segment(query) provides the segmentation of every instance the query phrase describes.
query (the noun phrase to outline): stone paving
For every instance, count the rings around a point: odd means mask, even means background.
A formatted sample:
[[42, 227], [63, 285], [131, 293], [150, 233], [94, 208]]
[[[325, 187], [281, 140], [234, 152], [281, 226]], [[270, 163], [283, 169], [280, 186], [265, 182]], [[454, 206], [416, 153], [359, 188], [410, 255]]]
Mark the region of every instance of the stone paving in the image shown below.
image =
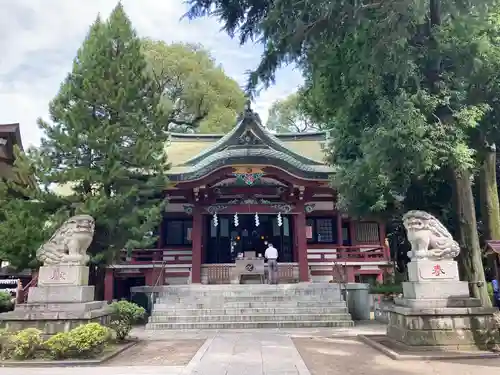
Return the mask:
[[[202, 346], [186, 366], [169, 366], [155, 365], [124, 366], [114, 361], [111, 366], [105, 366], [98, 368], [1, 368], [0, 374], [5, 375], [82, 375], [92, 375], [96, 373], [107, 375], [277, 375], [384, 375], [394, 373], [404, 375], [473, 375], [477, 374], [500, 375], [500, 359], [448, 361], [394, 361], [356, 340], [355, 336], [359, 334], [379, 334], [385, 331], [385, 326], [370, 324], [347, 329], [297, 329], [279, 330], [169, 331], [150, 333], [141, 329], [134, 330], [134, 335], [144, 340], [154, 340], [157, 346], [160, 341], [198, 339], [206, 340]], [[148, 361], [135, 358], [143, 363]]]

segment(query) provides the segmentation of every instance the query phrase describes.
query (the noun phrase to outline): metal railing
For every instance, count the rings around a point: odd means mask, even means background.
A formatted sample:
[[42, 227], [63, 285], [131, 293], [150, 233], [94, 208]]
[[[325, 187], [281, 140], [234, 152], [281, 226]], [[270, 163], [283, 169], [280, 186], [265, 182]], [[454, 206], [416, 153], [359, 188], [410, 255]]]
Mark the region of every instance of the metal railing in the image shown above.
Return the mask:
[[152, 311], [155, 300], [154, 296], [157, 288], [161, 279], [166, 277], [165, 272], [167, 261], [163, 261], [160, 270], [159, 274], [151, 290], [149, 301], [149, 310]]

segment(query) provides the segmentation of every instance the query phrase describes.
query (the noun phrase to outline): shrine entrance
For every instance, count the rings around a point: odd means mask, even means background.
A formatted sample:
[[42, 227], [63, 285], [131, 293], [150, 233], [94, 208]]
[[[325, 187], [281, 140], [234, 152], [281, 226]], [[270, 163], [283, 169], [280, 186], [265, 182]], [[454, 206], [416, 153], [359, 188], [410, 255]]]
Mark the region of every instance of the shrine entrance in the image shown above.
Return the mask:
[[259, 253], [263, 258], [268, 243], [272, 243], [277, 248], [279, 255], [278, 262], [295, 262], [293, 250], [292, 215], [252, 214], [237, 214], [233, 215], [225, 214], [221, 214], [214, 219], [211, 215], [205, 217], [206, 236], [204, 250], [204, 263], [209, 264], [234, 263], [239, 254], [247, 254], [252, 253], [252, 256], [259, 257]]

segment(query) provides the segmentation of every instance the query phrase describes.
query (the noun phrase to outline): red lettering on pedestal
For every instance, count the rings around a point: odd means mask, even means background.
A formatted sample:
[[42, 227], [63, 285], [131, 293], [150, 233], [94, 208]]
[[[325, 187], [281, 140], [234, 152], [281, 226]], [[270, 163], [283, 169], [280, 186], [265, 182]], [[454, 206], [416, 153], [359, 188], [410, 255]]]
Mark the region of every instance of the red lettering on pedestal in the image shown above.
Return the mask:
[[444, 275], [446, 274], [443, 269], [442, 269], [440, 265], [435, 265], [433, 268], [432, 275], [437, 276]]

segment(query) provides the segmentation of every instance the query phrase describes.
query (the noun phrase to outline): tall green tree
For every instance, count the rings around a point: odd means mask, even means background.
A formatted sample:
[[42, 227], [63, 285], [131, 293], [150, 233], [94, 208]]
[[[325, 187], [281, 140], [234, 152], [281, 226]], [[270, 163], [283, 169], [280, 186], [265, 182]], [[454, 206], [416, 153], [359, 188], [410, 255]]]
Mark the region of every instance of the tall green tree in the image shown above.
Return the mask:
[[275, 101], [270, 108], [266, 127], [271, 130], [281, 133], [286, 132], [295, 132], [299, 133], [317, 131], [320, 129], [319, 125], [314, 122], [303, 107], [300, 93], [293, 93], [283, 99]]
[[245, 101], [244, 93], [235, 80], [227, 76], [222, 67], [218, 66], [207, 50], [200, 45], [178, 43], [170, 44], [145, 38], [143, 42], [143, 51], [146, 57], [148, 76], [156, 83], [158, 88], [163, 93], [162, 102], [165, 112], [169, 114], [168, 123], [169, 130], [178, 132], [223, 133], [228, 131], [234, 126], [237, 116], [243, 109]]
[[[90, 214], [96, 221], [94, 240], [90, 248], [91, 262], [98, 265], [113, 261], [120, 250], [150, 246], [156, 240], [155, 231], [161, 219], [163, 207], [162, 191], [167, 183], [165, 172], [167, 165], [163, 151], [166, 138], [164, 126], [167, 117], [161, 105], [161, 93], [147, 75], [147, 64], [141, 49], [141, 43], [121, 5], [117, 4], [106, 23], [97, 18], [77, 54], [71, 71], [61, 85], [59, 92], [49, 105], [50, 122], [40, 120], [39, 124], [44, 133], [39, 150], [32, 151], [31, 156], [37, 166], [41, 185], [47, 187], [55, 185], [69, 187], [68, 194], [59, 200], [64, 203], [60, 211], [64, 211], [67, 216], [82, 213]], [[33, 191], [32, 197], [40, 193]]]
[[463, 248], [462, 259], [473, 296], [481, 299], [484, 305], [490, 304], [484, 281], [484, 273], [479, 245], [471, 180], [475, 165], [474, 150], [471, 146], [470, 132], [479, 126], [489, 108], [486, 102], [471, 102], [468, 93], [469, 76], [450, 66], [446, 44], [442, 39], [443, 32], [451, 25], [462, 25], [484, 19], [485, 14], [497, 1], [477, 1], [459, 2], [450, 0], [371, 2], [312, 1], [298, 2], [287, 0], [238, 2], [230, 0], [219, 1], [191, 0], [190, 17], [212, 14], [219, 16], [229, 34], [239, 34], [241, 43], [255, 37], [263, 41], [265, 49], [261, 63], [250, 76], [248, 88], [253, 91], [259, 82], [272, 83], [275, 71], [281, 64], [296, 61], [301, 65], [307, 77], [308, 101], [317, 119], [328, 125], [332, 132], [331, 161], [338, 167], [335, 182], [342, 198], [341, 202], [352, 212], [382, 211], [397, 203], [398, 197], [403, 197], [413, 181], [437, 170], [450, 171], [454, 185], [455, 204], [454, 210], [459, 226], [459, 240]]
[[35, 251], [46, 238], [48, 227], [46, 223], [50, 215], [44, 202], [29, 200], [24, 191], [33, 189], [35, 185], [30, 186], [30, 176], [23, 172], [30, 171], [30, 167], [20, 168], [23, 163], [23, 155], [16, 145], [14, 150], [15, 156], [13, 165], [7, 167], [12, 171], [0, 180], [0, 218], [1, 222], [0, 229], [0, 260], [8, 262], [10, 267], [16, 270], [22, 270], [35, 267], [39, 264], [35, 258]]

